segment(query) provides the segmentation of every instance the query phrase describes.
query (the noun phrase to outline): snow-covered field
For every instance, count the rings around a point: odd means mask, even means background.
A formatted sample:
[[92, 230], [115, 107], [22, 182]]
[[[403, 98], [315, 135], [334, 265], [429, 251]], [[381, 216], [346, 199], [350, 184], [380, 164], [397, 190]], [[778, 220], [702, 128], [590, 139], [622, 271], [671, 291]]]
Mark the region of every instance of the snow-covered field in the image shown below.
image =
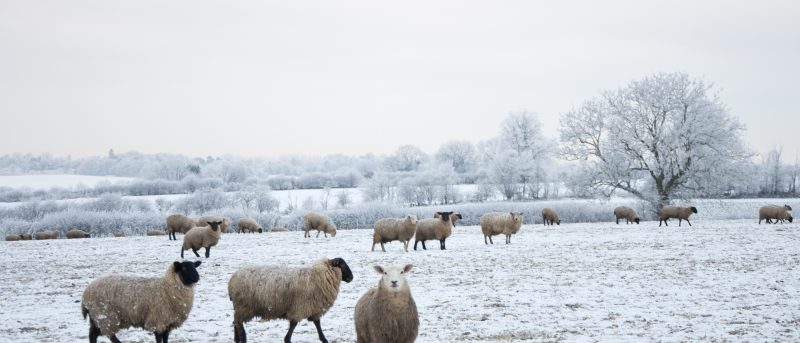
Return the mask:
[[[304, 239], [301, 232], [225, 235], [208, 260], [202, 257], [201, 282], [197, 285], [195, 307], [186, 323], [170, 335], [174, 342], [227, 342], [232, 340], [232, 308], [226, 293], [227, 280], [236, 269], [251, 263], [307, 264], [320, 257], [343, 257], [356, 276], [351, 284], [343, 284], [337, 302], [321, 322], [330, 342], [354, 342], [353, 308], [359, 297], [379, 280], [371, 268], [373, 264], [415, 263], [409, 281], [421, 316], [419, 342], [487, 341], [799, 341], [800, 337], [800, 243], [797, 224], [760, 226], [750, 221], [694, 221], [694, 227], [658, 229], [653, 221], [640, 225], [572, 224], [550, 227], [525, 225], [509, 246], [497, 235], [493, 246], [485, 246], [478, 227], [457, 227], [446, 251], [432, 250], [403, 253], [400, 243], [387, 244], [388, 253], [370, 252], [371, 230], [341, 230], [335, 238]], [[88, 323], [80, 317], [79, 302], [83, 290], [94, 278], [110, 272], [160, 276], [170, 262], [179, 259], [179, 243], [162, 236], [72, 240], [1, 242], [3, 254], [0, 260], [0, 342], [74, 342], [87, 340]], [[252, 342], [275, 342], [284, 337], [287, 321], [253, 322], [245, 325]], [[294, 342], [317, 342], [313, 325], [302, 321], [295, 333]], [[153, 336], [140, 330], [128, 330], [119, 335], [124, 342], [150, 342]]]
[[111, 176], [98, 176], [67, 174], [33, 174], [29, 175], [0, 175], [0, 187], [43, 189], [48, 189], [54, 187], [70, 188], [79, 186], [90, 187], [94, 187], [100, 183], [126, 183], [136, 179], [135, 178]]

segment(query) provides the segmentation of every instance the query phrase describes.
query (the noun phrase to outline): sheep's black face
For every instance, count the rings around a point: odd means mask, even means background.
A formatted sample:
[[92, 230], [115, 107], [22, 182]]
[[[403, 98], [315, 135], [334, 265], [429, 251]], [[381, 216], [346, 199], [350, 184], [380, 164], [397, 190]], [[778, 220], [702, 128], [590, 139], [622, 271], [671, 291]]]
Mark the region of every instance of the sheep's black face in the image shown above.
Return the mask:
[[694, 213], [698, 213], [697, 208], [695, 207], [691, 207], [692, 212]]
[[787, 220], [788, 220], [789, 223], [792, 223], [793, 219], [793, 218], [792, 216], [788, 216]]
[[353, 275], [349, 267], [346, 263], [342, 258], [335, 258], [331, 260], [331, 265], [334, 267], [339, 267], [342, 273], [342, 281], [344, 281], [348, 283], [352, 281], [353, 279]]
[[450, 215], [454, 212], [437, 212], [439, 215], [442, 221], [446, 222], [446, 221], [450, 220]]
[[220, 221], [215, 221], [217, 222], [210, 221], [209, 220], [208, 225], [211, 226], [212, 231], [217, 231], [219, 230], [219, 226], [223, 223]]
[[176, 261], [174, 264], [174, 269], [176, 273], [178, 273], [183, 284], [187, 286], [191, 286], [199, 281], [199, 275], [196, 268], [200, 266], [201, 262], [200, 261], [192, 262], [187, 261], [181, 262]]
[[635, 223], [638, 224], [640, 223], [640, 219], [639, 217], [635, 217], [634, 220]]

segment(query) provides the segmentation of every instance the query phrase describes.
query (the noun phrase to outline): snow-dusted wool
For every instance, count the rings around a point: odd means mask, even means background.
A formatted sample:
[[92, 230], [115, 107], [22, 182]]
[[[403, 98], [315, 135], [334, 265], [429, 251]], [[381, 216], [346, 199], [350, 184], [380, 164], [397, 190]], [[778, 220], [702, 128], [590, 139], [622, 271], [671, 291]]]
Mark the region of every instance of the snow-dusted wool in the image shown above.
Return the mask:
[[511, 235], [516, 234], [520, 229], [522, 225], [524, 217], [522, 213], [518, 212], [491, 212], [483, 215], [480, 219], [481, 228], [484, 238], [485, 244], [493, 244], [492, 236], [502, 234], [506, 235], [506, 244], [510, 244], [511, 240]]
[[386, 252], [384, 244], [395, 240], [402, 242], [404, 247], [404, 251], [407, 252], [407, 247], [411, 238], [414, 237], [417, 227], [418, 221], [416, 215], [409, 214], [404, 218], [386, 218], [380, 219], [374, 223], [374, 227], [372, 251], [374, 252], [375, 244], [380, 243], [382, 251]]
[[407, 343], [414, 342], [418, 334], [419, 320], [416, 304], [412, 296], [405, 276], [411, 269], [413, 265], [409, 264], [404, 266], [393, 266], [385, 268], [378, 266], [373, 267], [381, 277], [378, 286], [367, 291], [357, 302], [354, 313], [354, 319], [357, 338], [357, 343]]

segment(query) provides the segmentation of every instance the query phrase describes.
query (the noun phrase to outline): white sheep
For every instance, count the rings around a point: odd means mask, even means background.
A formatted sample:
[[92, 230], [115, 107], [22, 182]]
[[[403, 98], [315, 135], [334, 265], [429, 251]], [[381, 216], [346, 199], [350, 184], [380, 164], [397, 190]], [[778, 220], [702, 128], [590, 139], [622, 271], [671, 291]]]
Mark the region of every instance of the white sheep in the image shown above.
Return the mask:
[[414, 250], [417, 250], [417, 246], [419, 242], [422, 242], [423, 249], [426, 249], [425, 241], [435, 239], [440, 241], [440, 250], [445, 250], [445, 241], [452, 233], [453, 222], [452, 221], [455, 217], [454, 212], [436, 212], [433, 218], [422, 219], [418, 221], [415, 239]]
[[257, 232], [262, 234], [263, 229], [254, 219], [248, 218], [240, 218], [237, 223], [237, 228], [239, 233], [245, 233], [243, 232], [248, 231], [251, 233]]
[[690, 227], [691, 225], [689, 218], [692, 213], [698, 213], [696, 207], [684, 207], [668, 206], [664, 206], [661, 210], [659, 216], [659, 228], [663, 222], [665, 226], [668, 226], [667, 220], [671, 218], [675, 218], [679, 219], [679, 226], [681, 226], [682, 220], [686, 220]]
[[552, 226], [554, 222], [556, 225], [560, 225], [560, 220], [559, 216], [556, 211], [550, 208], [543, 208], [541, 212], [541, 215], [543, 220], [543, 224]]
[[173, 240], [177, 240], [175, 233], [178, 232], [184, 234], [194, 227], [199, 226], [195, 221], [188, 217], [182, 214], [174, 214], [166, 217], [166, 222], [168, 239]]
[[319, 237], [320, 232], [324, 233], [324, 238], [329, 234], [333, 237], [335, 237], [337, 228], [335, 224], [333, 224], [329, 217], [323, 214], [315, 212], [308, 212], [303, 216], [304, 220], [304, 237], [311, 237], [309, 230], [317, 230], [317, 234], [316, 237]]
[[354, 319], [357, 338], [358, 343], [374, 342], [389, 343], [399, 343], [414, 342], [418, 334], [419, 318], [416, 305], [411, 293], [405, 276], [412, 268], [411, 263], [402, 267], [396, 266], [385, 268], [375, 265], [374, 270], [381, 276], [378, 286], [367, 291], [357, 302], [354, 312]]
[[772, 219], [775, 219], [775, 223], [782, 222], [787, 219], [792, 224], [793, 218], [790, 212], [793, 209], [788, 205], [779, 206], [775, 205], [762, 206], [764, 207], [759, 208], [759, 224], [761, 224], [762, 220], [766, 220], [768, 224], [772, 223]]
[[620, 206], [615, 208], [613, 212], [616, 218], [616, 224], [619, 224], [619, 219], [623, 218], [626, 219], [626, 224], [634, 223], [638, 224], [640, 223], [640, 219], [635, 210], [632, 208], [625, 206]]
[[407, 252], [407, 247], [411, 238], [413, 237], [416, 231], [418, 221], [416, 215], [409, 214], [404, 218], [384, 218], [379, 220], [374, 223], [374, 229], [372, 250], [374, 252], [375, 244], [380, 243], [382, 251], [385, 252], [384, 244], [396, 240], [402, 242], [404, 247], [404, 251]]
[[299, 321], [307, 320], [314, 322], [320, 341], [327, 342], [321, 327], [320, 319], [332, 306], [338, 295], [341, 281], [351, 282], [353, 278], [352, 272], [344, 260], [340, 258], [329, 259], [323, 258], [306, 267], [291, 268], [284, 265], [252, 266], [243, 268], [235, 272], [229, 281], [228, 288], [229, 297], [233, 304], [234, 312], [234, 339], [235, 343], [246, 342], [246, 335], [244, 324], [255, 317], [259, 317], [264, 320], [281, 319], [289, 320], [290, 324], [283, 342], [290, 342], [294, 330]]
[[502, 234], [506, 235], [506, 244], [510, 244], [511, 240], [511, 235], [516, 234], [521, 228], [524, 218], [523, 214], [519, 212], [491, 212], [483, 215], [480, 219], [481, 230], [484, 236], [485, 244], [493, 244], [492, 236]]
[[207, 226], [191, 228], [184, 236], [181, 252], [181, 258], [184, 258], [184, 251], [191, 249], [197, 258], [201, 256], [196, 251], [201, 248], [205, 248], [205, 257], [210, 258], [210, 249], [218, 243], [221, 237], [220, 226], [222, 225], [222, 221], [210, 221]]
[[99, 335], [107, 336], [114, 342], [120, 342], [116, 335], [120, 330], [132, 327], [137, 327], [154, 333], [157, 343], [167, 342], [170, 331], [181, 326], [188, 316], [193, 306], [194, 286], [200, 279], [196, 269], [202, 262], [176, 262], [169, 266], [164, 277], [141, 277], [117, 275], [107, 275], [93, 281], [84, 291], [81, 302], [81, 311], [85, 320], [88, 316], [90, 324], [89, 339], [90, 343], [96, 343]]

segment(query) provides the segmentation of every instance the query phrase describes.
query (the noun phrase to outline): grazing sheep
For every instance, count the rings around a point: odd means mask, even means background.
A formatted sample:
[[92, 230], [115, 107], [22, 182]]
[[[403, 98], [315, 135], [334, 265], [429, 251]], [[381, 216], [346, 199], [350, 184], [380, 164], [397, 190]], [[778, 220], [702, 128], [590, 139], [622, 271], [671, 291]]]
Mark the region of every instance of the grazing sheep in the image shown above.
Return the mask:
[[413, 237], [417, 229], [417, 223], [418, 221], [416, 215], [409, 214], [404, 218], [384, 218], [379, 220], [374, 223], [374, 229], [372, 250], [374, 252], [375, 244], [380, 243], [382, 251], [385, 252], [384, 244], [392, 241], [397, 240], [403, 243], [405, 252], [408, 252], [407, 247], [411, 238]]
[[221, 229], [222, 221], [210, 221], [207, 226], [191, 228], [184, 236], [181, 252], [181, 258], [184, 258], [184, 251], [191, 249], [196, 256], [201, 257], [196, 251], [201, 248], [205, 248], [205, 257], [210, 258], [210, 248], [218, 243], [221, 237]]
[[7, 235], [5, 239], [7, 240], [5, 241], [18, 241], [22, 240], [22, 239], [21, 235], [11, 234], [13, 235]]
[[84, 291], [81, 302], [81, 311], [85, 320], [88, 314], [90, 324], [89, 337], [90, 343], [96, 343], [99, 335], [108, 336], [112, 342], [120, 342], [116, 335], [120, 330], [132, 327], [138, 327], [155, 334], [157, 343], [167, 343], [170, 331], [181, 326], [188, 316], [193, 306], [194, 286], [199, 280], [199, 275], [196, 269], [202, 262], [175, 262], [169, 266], [164, 277], [143, 277], [116, 275], [109, 275], [101, 277], [92, 282]]
[[510, 244], [512, 234], [516, 234], [521, 228], [524, 218], [523, 214], [519, 212], [491, 212], [483, 215], [480, 219], [481, 230], [484, 236], [485, 244], [493, 244], [492, 236], [502, 234], [506, 235], [506, 244]]
[[304, 237], [310, 237], [309, 230], [317, 230], [317, 238], [322, 231], [325, 238], [329, 234], [333, 237], [335, 237], [337, 228], [328, 217], [323, 214], [315, 212], [309, 212], [304, 215]]
[[230, 223], [227, 217], [215, 216], [208, 216], [202, 216], [196, 220], [196, 226], [200, 227], [208, 225], [210, 221], [219, 221], [223, 224], [220, 225], [220, 233], [227, 233]]
[[329, 259], [323, 258], [318, 260], [310, 266], [305, 267], [291, 268], [284, 265], [254, 266], [243, 268], [234, 273], [228, 284], [229, 297], [233, 304], [234, 312], [234, 342], [246, 342], [246, 333], [243, 324], [258, 316], [263, 320], [282, 319], [289, 320], [290, 325], [283, 342], [290, 342], [294, 330], [299, 321], [306, 319], [313, 322], [316, 328], [320, 341], [327, 342], [321, 327], [320, 319], [332, 306], [337, 298], [341, 281], [349, 282], [353, 281], [353, 275], [345, 261], [340, 258]]
[[23, 233], [24, 234], [20, 234], [21, 241], [22, 240], [32, 240], [33, 238], [31, 234], [27, 234]]
[[69, 239], [90, 238], [90, 234], [82, 230], [78, 229], [72, 229], [68, 231], [67, 231], [65, 235], [67, 239]]
[[679, 219], [679, 226], [681, 226], [682, 220], [686, 220], [690, 227], [692, 226], [688, 218], [690, 217], [692, 213], [698, 213], [696, 207], [684, 207], [668, 206], [664, 206], [661, 210], [659, 216], [659, 228], [663, 220], [664, 225], [668, 226], [667, 220], [671, 218], [675, 218]]
[[38, 232], [34, 234], [35, 239], [38, 240], [56, 239], [60, 236], [60, 232], [56, 231], [41, 231], [43, 232]]
[[774, 219], [776, 224], [780, 221], [788, 220], [792, 224], [793, 218], [790, 212], [792, 208], [788, 205], [779, 206], [775, 205], [762, 206], [764, 207], [759, 208], [759, 224], [761, 224], [762, 220], [766, 220], [768, 224], [772, 223], [772, 219]]
[[546, 225], [550, 225], [552, 226], [554, 222], [556, 225], [560, 225], [560, 219], [556, 211], [550, 208], [543, 208], [541, 212], [541, 215], [543, 219], [543, 224]]
[[451, 235], [453, 226], [452, 221], [454, 214], [453, 212], [436, 212], [434, 219], [422, 219], [418, 221], [415, 239], [414, 250], [417, 250], [417, 243], [422, 242], [423, 250], [426, 250], [425, 241], [435, 239], [440, 241], [440, 250], [445, 250], [445, 239]]
[[615, 208], [613, 212], [616, 218], [616, 224], [619, 224], [619, 218], [626, 218], [626, 224], [629, 224], [635, 221], [636, 225], [640, 223], [640, 219], [634, 209], [626, 206], [621, 206]]
[[186, 216], [182, 214], [173, 214], [166, 218], [167, 233], [169, 240], [177, 240], [175, 233], [179, 232], [184, 234], [194, 227], [199, 226], [195, 221]]
[[254, 219], [248, 218], [240, 218], [237, 223], [237, 233], [245, 233], [243, 232], [248, 231], [251, 233], [257, 232], [262, 234], [263, 229]]
[[283, 227], [274, 227], [269, 231], [272, 232], [288, 232], [289, 230]]
[[114, 235], [114, 237], [124, 237], [127, 235], [123, 232], [115, 232]]
[[374, 266], [375, 271], [382, 276], [378, 286], [367, 291], [357, 302], [354, 313], [354, 320], [358, 343], [399, 343], [414, 342], [418, 334], [419, 320], [417, 309], [405, 276], [414, 267], [410, 264], [403, 267], [395, 266], [384, 268], [380, 266]]
[[161, 236], [166, 234], [162, 231], [158, 230], [150, 230], [146, 232], [147, 237], [148, 236]]

